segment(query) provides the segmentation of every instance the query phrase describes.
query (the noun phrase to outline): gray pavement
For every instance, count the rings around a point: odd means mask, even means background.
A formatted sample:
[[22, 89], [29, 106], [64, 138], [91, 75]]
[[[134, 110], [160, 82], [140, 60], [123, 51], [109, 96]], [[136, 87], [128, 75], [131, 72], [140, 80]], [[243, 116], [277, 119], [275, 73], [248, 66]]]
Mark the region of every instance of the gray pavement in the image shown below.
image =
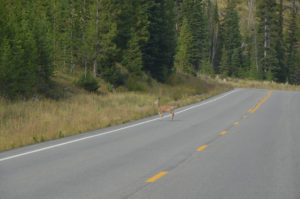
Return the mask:
[[[0, 153], [0, 199], [71, 199], [84, 198], [93, 199], [144, 198], [191, 199], [195, 198], [218, 199], [299, 199], [300, 195], [300, 93], [294, 92], [273, 91], [270, 97], [253, 113], [247, 112], [268, 95], [268, 90], [236, 89], [232, 92], [223, 94], [194, 105], [180, 108], [175, 111], [175, 118], [172, 122], [169, 117], [159, 120], [157, 116], [143, 119], [123, 125], [86, 133], [79, 135]], [[154, 176], [155, 180], [151, 184], [145, 181]], [[203, 151], [196, 150], [203, 145], [208, 146]], [[168, 173], [160, 177], [155, 176], [163, 171]], [[219, 135], [223, 131], [227, 131], [226, 135]]]

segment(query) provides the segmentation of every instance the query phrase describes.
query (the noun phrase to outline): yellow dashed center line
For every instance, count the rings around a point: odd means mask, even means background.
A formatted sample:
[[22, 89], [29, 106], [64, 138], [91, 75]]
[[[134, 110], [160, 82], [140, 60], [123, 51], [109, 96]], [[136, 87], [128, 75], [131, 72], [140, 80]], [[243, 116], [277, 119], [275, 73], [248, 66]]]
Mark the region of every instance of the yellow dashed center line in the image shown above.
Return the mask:
[[167, 171], [162, 171], [164, 172], [161, 172], [150, 178], [145, 182], [151, 183], [154, 182], [168, 173]]
[[199, 151], [201, 151], [205, 149], [206, 147], [207, 149], [207, 145], [204, 145], [200, 147], [196, 150]]
[[[271, 96], [272, 92], [273, 91], [269, 91], [267, 95], [268, 96], [266, 96], [258, 103], [257, 104], [254, 108], [250, 108], [248, 111], [248, 112], [253, 113]], [[150, 178], [145, 182], [151, 183], [156, 181], [168, 173], [167, 171], [163, 171]], [[202, 151], [207, 148], [207, 145], [204, 145], [200, 147], [196, 150], [198, 151]], [[227, 131], [223, 131], [219, 134], [222, 135], [224, 135], [228, 133]], [[234, 122], [234, 125], [238, 125], [240, 123], [238, 122]], [[245, 115], [243, 115], [244, 120], [246, 118], [248, 117]]]
[[269, 91], [267, 95], [268, 96], [266, 96], [258, 103], [257, 104], [253, 109], [249, 109], [249, 111], [247, 112], [255, 113], [253, 112], [257, 111], [262, 104], [269, 99], [272, 93], [272, 91]]

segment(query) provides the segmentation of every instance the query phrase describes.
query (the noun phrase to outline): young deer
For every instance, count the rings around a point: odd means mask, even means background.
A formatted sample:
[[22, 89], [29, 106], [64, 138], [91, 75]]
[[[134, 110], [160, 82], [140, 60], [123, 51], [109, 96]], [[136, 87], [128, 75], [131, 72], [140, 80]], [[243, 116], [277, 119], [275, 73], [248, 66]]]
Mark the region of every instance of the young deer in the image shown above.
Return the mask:
[[174, 112], [173, 108], [174, 110], [173, 106], [167, 105], [162, 105], [161, 107], [160, 102], [160, 98], [159, 98], [155, 101], [155, 105], [156, 104], [158, 108], [158, 112], [160, 116], [161, 120], [162, 118], [162, 116], [164, 112], [169, 112], [171, 113], [171, 117], [172, 121], [174, 117]]

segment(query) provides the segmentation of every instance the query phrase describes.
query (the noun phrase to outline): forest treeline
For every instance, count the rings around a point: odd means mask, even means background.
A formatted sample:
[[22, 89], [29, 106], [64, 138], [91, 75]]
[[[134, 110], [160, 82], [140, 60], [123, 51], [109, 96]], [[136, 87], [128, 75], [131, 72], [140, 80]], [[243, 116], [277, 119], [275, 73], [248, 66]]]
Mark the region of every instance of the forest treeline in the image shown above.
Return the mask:
[[7, 98], [24, 97], [31, 96], [36, 93], [46, 93], [53, 85], [51, 80], [54, 70], [59, 69], [67, 73], [72, 73], [80, 67], [83, 72], [82, 81], [89, 81], [101, 78], [115, 87], [122, 85], [143, 81], [149, 77], [161, 82], [167, 82], [170, 75], [177, 71], [195, 75], [199, 73], [216, 74], [233, 77], [267, 80], [296, 84], [300, 83], [299, 49], [297, 15], [296, 0], [289, 1], [289, 16], [283, 16], [283, 1], [269, 0], [257, 1], [253, 0], [249, 1], [255, 11], [252, 15], [253, 22], [247, 28], [246, 34], [242, 35], [240, 29], [240, 17], [237, 11], [236, 7], [240, 0], [228, 0], [225, 10], [221, 13], [216, 0], [208, 0], [60, 0], [0, 0], [0, 95]]

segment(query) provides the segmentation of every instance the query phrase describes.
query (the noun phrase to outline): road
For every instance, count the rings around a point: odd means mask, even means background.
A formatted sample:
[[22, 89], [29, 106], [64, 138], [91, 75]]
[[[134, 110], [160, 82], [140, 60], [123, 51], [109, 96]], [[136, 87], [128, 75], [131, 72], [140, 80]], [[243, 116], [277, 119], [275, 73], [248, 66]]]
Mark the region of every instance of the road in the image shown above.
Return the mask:
[[172, 122], [168, 114], [161, 121], [155, 116], [126, 124], [90, 132], [70, 137], [25, 147], [0, 153], [0, 199], [119, 199], [123, 198], [138, 199], [236, 199], [300, 199], [300, 92], [275, 91], [248, 89], [233, 89], [235, 90], [214, 97], [200, 103], [176, 109], [175, 118]]

